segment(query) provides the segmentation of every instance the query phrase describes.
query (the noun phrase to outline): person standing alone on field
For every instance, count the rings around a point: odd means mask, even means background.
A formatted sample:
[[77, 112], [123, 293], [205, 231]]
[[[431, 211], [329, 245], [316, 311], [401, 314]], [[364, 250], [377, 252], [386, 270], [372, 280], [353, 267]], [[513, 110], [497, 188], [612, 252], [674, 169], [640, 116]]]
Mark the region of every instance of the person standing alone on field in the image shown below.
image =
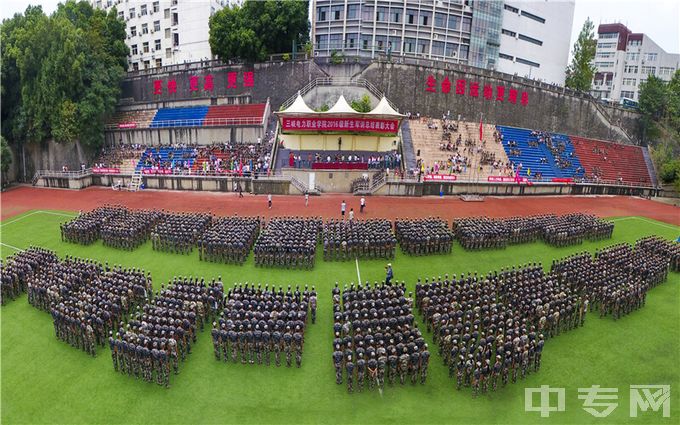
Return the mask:
[[270, 194], [268, 194], [268, 209], [270, 209], [271, 211], [272, 205], [272, 195]]
[[393, 277], [393, 271], [391, 263], [388, 263], [386, 269], [386, 276], [385, 283], [387, 286], [391, 286], [391, 281]]
[[309, 203], [309, 193], [305, 191], [304, 197], [305, 201], [305, 207], [307, 207]]
[[363, 213], [366, 205], [366, 202], [365, 197], [362, 196], [360, 200], [360, 213]]
[[343, 218], [343, 220], [345, 215], [346, 209], [346, 204], [344, 200], [343, 200], [341, 204], [341, 215]]

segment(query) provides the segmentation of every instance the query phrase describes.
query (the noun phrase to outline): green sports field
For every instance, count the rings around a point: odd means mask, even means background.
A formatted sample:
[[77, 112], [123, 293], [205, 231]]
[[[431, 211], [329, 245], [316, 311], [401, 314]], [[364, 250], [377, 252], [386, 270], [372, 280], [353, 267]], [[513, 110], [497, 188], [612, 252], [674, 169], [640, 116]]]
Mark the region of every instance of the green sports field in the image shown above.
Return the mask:
[[[112, 368], [110, 352], [100, 348], [96, 359], [55, 339], [50, 314], [33, 309], [24, 296], [1, 308], [1, 417], [2, 423], [245, 423], [252, 424], [279, 423], [532, 423], [680, 423], [680, 273], [671, 274], [667, 282], [651, 290], [645, 307], [617, 321], [589, 316], [585, 326], [547, 341], [540, 373], [473, 400], [470, 390], [457, 391], [432, 343], [429, 379], [425, 385], [386, 387], [383, 395], [376, 391], [348, 394], [345, 386], [336, 386], [331, 358], [332, 324], [330, 288], [337, 282], [343, 284], [357, 281], [357, 273], [370, 282], [384, 278], [384, 261], [358, 261], [342, 263], [323, 261], [319, 250], [314, 271], [296, 271], [255, 268], [251, 257], [243, 267], [200, 262], [196, 251], [190, 256], [153, 252], [149, 243], [130, 253], [103, 247], [101, 242], [87, 247], [60, 242], [58, 223], [67, 220], [64, 212], [32, 212], [1, 222], [2, 257], [34, 244], [55, 250], [61, 257], [68, 254], [151, 270], [156, 288], [175, 275], [214, 276], [221, 275], [227, 287], [233, 282], [315, 285], [319, 293], [319, 314], [317, 323], [307, 328], [302, 369], [219, 363], [214, 360], [209, 332], [203, 332], [187, 361], [180, 365], [180, 375], [172, 377], [170, 390], [116, 373]], [[654, 234], [675, 240], [680, 234], [680, 228], [645, 218], [617, 218], [613, 239], [564, 248], [553, 248], [541, 243], [518, 245], [504, 250], [465, 252], [457, 244], [450, 255], [410, 258], [399, 253], [393, 262], [395, 277], [413, 288], [416, 278], [475, 271], [481, 273], [520, 263], [540, 261], [548, 267], [552, 259], [620, 242], [633, 242], [639, 237]], [[663, 419], [661, 411], [640, 412], [637, 418], [629, 417], [630, 384], [671, 384], [671, 417]], [[545, 385], [566, 388], [566, 409], [542, 419], [538, 412], [524, 412], [524, 388]], [[618, 388], [618, 407], [606, 418], [595, 418], [583, 410], [577, 389], [594, 385]]]

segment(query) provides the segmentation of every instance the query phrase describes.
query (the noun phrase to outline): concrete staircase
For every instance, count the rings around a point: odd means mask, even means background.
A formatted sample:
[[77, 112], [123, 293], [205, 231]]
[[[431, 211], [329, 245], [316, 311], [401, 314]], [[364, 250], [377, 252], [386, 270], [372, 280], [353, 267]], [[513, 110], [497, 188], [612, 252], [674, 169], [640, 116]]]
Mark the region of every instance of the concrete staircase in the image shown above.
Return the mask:
[[648, 148], [645, 146], [641, 147], [644, 160], [647, 166], [648, 171], [652, 182], [655, 187], [658, 186], [658, 179], [654, 165], [649, 154]]
[[403, 160], [404, 168], [406, 171], [415, 169], [417, 165], [417, 161], [414, 148], [413, 141], [409, 124], [410, 120], [406, 119], [402, 121], [401, 133], [402, 131], [402, 148]]

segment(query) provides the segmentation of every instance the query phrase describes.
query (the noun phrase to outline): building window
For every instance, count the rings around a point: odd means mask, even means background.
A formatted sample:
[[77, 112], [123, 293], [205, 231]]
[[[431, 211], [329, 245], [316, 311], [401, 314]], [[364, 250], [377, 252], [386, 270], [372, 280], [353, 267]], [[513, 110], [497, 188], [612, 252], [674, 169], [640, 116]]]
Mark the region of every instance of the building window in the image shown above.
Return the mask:
[[158, 68], [162, 67], [162, 60], [161, 58], [157, 58], [155, 61], [155, 66]]
[[149, 53], [149, 44], [148, 42], [144, 42], [143, 45], [143, 53]]
[[133, 68], [134, 71], [138, 71], [139, 69], [139, 63], [137, 62], [135, 62], [132, 64]]
[[132, 45], [131, 46], [131, 54], [133, 55], [137, 55], [138, 53], [138, 48], [136, 44]]
[[545, 19], [536, 15], [530, 13], [525, 11], [526, 10], [522, 10], [521, 13], [521, 15], [531, 19], [540, 23], [545, 23]]
[[166, 57], [167, 58], [171, 58], [172, 56], [172, 50], [171, 48], [167, 48], [165, 49]]
[[438, 56], [444, 56], [445, 51], [445, 47], [444, 42], [437, 41], [433, 41], [432, 44], [432, 54]]
[[656, 53], [647, 53], [646, 56], [646, 60], [651, 61], [655, 61], [657, 60], [658, 54]]
[[118, 11], [118, 18], [120, 19], [124, 19], [124, 11], [120, 10], [122, 11]]
[[451, 30], [456, 30], [456, 31], [460, 30], [460, 16], [450, 15], [448, 17], [448, 29]]
[[535, 44], [539, 46], [542, 46], [543, 42], [537, 39], [523, 35], [524, 34], [519, 34], [518, 38], [521, 40], [529, 42]]
[[519, 9], [515, 7], [511, 6], [507, 4], [505, 4], [504, 7], [504, 9], [509, 11], [513, 13], [518, 13], [519, 11]]
[[612, 67], [614, 66], [614, 62], [605, 61], [603, 62], [595, 62], [595, 66], [601, 68], [605, 68]]
[[128, 15], [130, 19], [136, 18], [135, 17], [135, 8], [133, 7], [129, 9], [129, 13]]
[[140, 6], [140, 12], [141, 16], [146, 16], [147, 14], [147, 5], [145, 4]]
[[459, 59], [468, 59], [469, 47], [468, 45], [461, 45], [460, 48]]
[[405, 38], [404, 41], [404, 45], [403, 52], [406, 53], [413, 53], [415, 50], [415, 39], [411, 38]]
[[342, 50], [343, 46], [342, 45], [342, 34], [331, 34], [329, 40], [329, 48], [332, 50]]
[[453, 58], [457, 57], [458, 53], [459, 45], [456, 43], [447, 43], [446, 46], [445, 54], [447, 57], [451, 57]]
[[427, 12], [421, 11], [420, 16], [419, 24], [423, 26], [428, 26], [430, 23], [431, 12]]
[[636, 84], [636, 79], [634, 78], [623, 78], [622, 83], [625, 86], [635, 86]]
[[656, 75], [656, 67], [650, 66], [642, 66], [641, 71], [643, 75]]
[[131, 26], [130, 29], [130, 34], [131, 36], [135, 36], [137, 35], [136, 26]]
[[347, 34], [346, 35], [345, 42], [346, 48], [350, 49], [354, 49], [356, 46], [356, 41], [358, 38], [358, 34], [354, 33], [349, 33]]
[[358, 15], [359, 5], [357, 4], [351, 4], [347, 6], [347, 19], [357, 19]]
[[144, 63], [144, 69], [146, 70], [150, 68], [150, 61], [148, 60], [146, 60], [142, 63]]
[[603, 59], [612, 58], [616, 55], [615, 54], [614, 52], [598, 52], [595, 57], [599, 59]]
[[672, 67], [660, 67], [659, 70], [659, 75], [671, 75], [674, 73], [675, 69]]
[[599, 40], [608, 39], [617, 39], [618, 37], [618, 33], [604, 33], [602, 34], [598, 34], [598, 38]]
[[540, 66], [540, 64], [535, 62], [524, 59], [517, 57], [516, 58], [516, 62], [535, 67], [539, 68]]
[[171, 38], [171, 30], [170, 28], [166, 28], [165, 31], [165, 38]]
[[377, 7], [376, 12], [376, 21], [379, 22], [386, 22], [388, 18], [387, 17], [387, 11], [388, 11], [387, 7]]
[[632, 73], [637, 74], [638, 72], [638, 66], [634, 65], [628, 65], [624, 67], [624, 72], [627, 73]]
[[601, 49], [612, 48], [616, 47], [616, 43], [597, 43], [597, 49]]
[[155, 49], [156, 51], [160, 51], [161, 49], [161, 41], [162, 40], [159, 39], [155, 40]]
[[382, 51], [386, 50], [387, 46], [387, 41], [386, 36], [376, 36], [375, 39], [376, 50], [381, 51]]
[[178, 33], [174, 33], [173, 36], [173, 46], [175, 47], [179, 46], [180, 42], [179, 35]]
[[402, 10], [397, 8], [393, 8], [390, 10], [390, 14], [391, 18], [390, 19], [392, 23], [401, 23], [401, 12]]
[[407, 19], [406, 23], [411, 24], [415, 24], [416, 22], [416, 17], [417, 11], [409, 9], [407, 9]]
[[628, 46], [633, 46], [631, 47], [637, 46], [639, 46], [643, 43], [642, 42], [641, 40], [631, 40], [628, 42]]
[[631, 98], [634, 98], [634, 92], [632, 91], [621, 91], [621, 97], [633, 99]]
[[471, 26], [472, 18], [468, 17], [463, 17], [462, 24], [462, 30], [463, 32], [467, 32], [469, 33], [471, 29]]
[[388, 43], [388, 49], [391, 49], [391, 51], [396, 52], [400, 52], [401, 50], [401, 46], [402, 42], [400, 37], [390, 37]]
[[159, 1], [154, 1], [152, 4], [152, 9], [153, 13], [155, 13], [159, 12], [160, 8], [159, 5]]
[[322, 21], [326, 21], [327, 19], [327, 17], [328, 7], [317, 7], [317, 21], [321, 22]]
[[178, 13], [173, 13], [172, 16], [172, 24], [173, 26], [177, 26], [178, 24]]
[[370, 37], [372, 37], [369, 35], [362, 35], [361, 42], [362, 46], [360, 47], [364, 50], [369, 50]]
[[325, 50], [328, 49], [328, 35], [316, 35], [316, 42], [317, 48], [321, 50]]
[[502, 29], [502, 34], [507, 35], [513, 37], [517, 36], [516, 35], [516, 32], [511, 31], [506, 29]]
[[362, 8], [362, 20], [367, 21], [373, 22], [374, 18], [374, 8], [372, 7], [366, 7]]
[[342, 11], [344, 7], [342, 6], [333, 6], [332, 9], [332, 14], [333, 20], [341, 20], [342, 18]]
[[428, 41], [419, 39], [417, 42], [417, 53], [424, 54], [430, 53], [428, 51]]
[[154, 24], [154, 32], [159, 32], [161, 30], [160, 21], [154, 21], [153, 26]]
[[511, 61], [513, 60], [513, 56], [507, 55], [508, 54], [499, 53], [499, 57], [503, 59], [505, 59]]
[[635, 53], [629, 52], [626, 55], [626, 61], [628, 61], [637, 62], [639, 59], [639, 53]]
[[446, 28], [446, 15], [442, 13], [435, 13], [434, 22], [434, 26], [440, 28]]
[[164, 18], [166, 19], [170, 19], [170, 9], [168, 8], [169, 9], [164, 9]]
[[148, 24], [144, 23], [141, 28], [142, 28], [142, 34], [148, 34]]

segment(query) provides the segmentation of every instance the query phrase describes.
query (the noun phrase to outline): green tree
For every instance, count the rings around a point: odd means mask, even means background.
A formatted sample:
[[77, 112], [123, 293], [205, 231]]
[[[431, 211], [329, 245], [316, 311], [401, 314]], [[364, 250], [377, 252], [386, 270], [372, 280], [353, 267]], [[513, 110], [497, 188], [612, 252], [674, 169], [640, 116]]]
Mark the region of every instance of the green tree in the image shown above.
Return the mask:
[[3, 22], [0, 30], [2, 34], [2, 134], [13, 143], [37, 143], [52, 139], [62, 143], [78, 139], [87, 146], [97, 148], [102, 143], [105, 120], [113, 113], [120, 94], [120, 84], [126, 72], [128, 49], [125, 44], [125, 23], [119, 19], [115, 8], [108, 12], [94, 9], [88, 2], [70, 0], [60, 4], [51, 16], [45, 15], [40, 7], [28, 7], [25, 12]]
[[9, 145], [4, 137], [0, 136], [0, 170], [3, 174], [3, 181], [5, 180], [4, 176], [9, 170], [10, 166], [12, 162], [12, 156], [11, 151]]
[[360, 99], [356, 99], [351, 101], [350, 105], [355, 111], [365, 113], [370, 112], [372, 109], [371, 102], [369, 96], [365, 94]]
[[274, 0], [260, 1], [248, 0], [242, 6], [234, 5], [220, 10], [211, 17], [209, 23], [209, 40], [211, 51], [225, 62], [232, 59], [239, 59], [249, 61], [261, 61], [266, 59], [268, 55], [273, 54], [290, 52], [294, 43], [301, 46], [308, 41], [309, 22], [308, 17], [308, 2], [292, 0]]
[[588, 18], [587, 18], [573, 47], [572, 55], [572, 59], [566, 70], [566, 78], [565, 85], [570, 88], [582, 91], [589, 91], [594, 74], [596, 69], [593, 64], [596, 47], [596, 41], [594, 37], [594, 23]]

